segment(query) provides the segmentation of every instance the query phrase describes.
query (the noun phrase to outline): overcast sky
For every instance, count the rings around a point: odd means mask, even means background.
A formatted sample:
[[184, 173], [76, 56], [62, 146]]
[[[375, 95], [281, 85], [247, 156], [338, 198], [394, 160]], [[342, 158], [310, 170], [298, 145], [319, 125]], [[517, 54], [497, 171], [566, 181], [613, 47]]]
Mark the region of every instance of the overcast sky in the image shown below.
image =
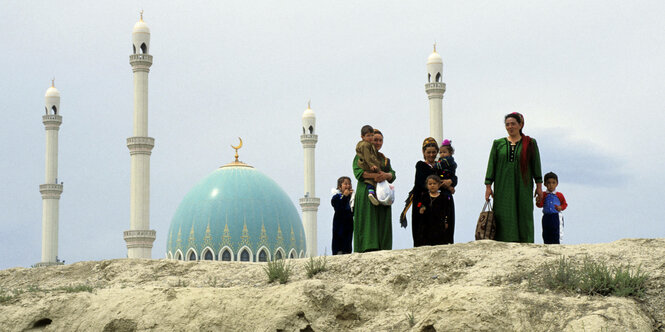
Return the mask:
[[[41, 196], [38, 188], [44, 181], [45, 130], [42, 122], [44, 94], [54, 76], [61, 95], [62, 124], [59, 135], [59, 179], [65, 183], [60, 203], [59, 257], [69, 262], [127, 257], [122, 231], [129, 229], [129, 194], [130, 158], [125, 139], [132, 135], [133, 91], [132, 71], [127, 59], [131, 51], [131, 31], [141, 9], [152, 34], [150, 53], [155, 57], [149, 78], [149, 135], [157, 140], [151, 159], [151, 227], [158, 232], [151, 256], [163, 259], [170, 222], [181, 199], [202, 178], [233, 159], [232, 145], [244, 139], [239, 158], [274, 179], [296, 204], [303, 195], [303, 154], [300, 139], [301, 116], [309, 99], [317, 116], [316, 195], [322, 199], [318, 215], [318, 252], [330, 251], [332, 210], [329, 193], [340, 175], [351, 175], [351, 164], [361, 125], [371, 124], [385, 133], [384, 151], [397, 173], [396, 189], [398, 201], [393, 208], [393, 248], [412, 248], [411, 230], [399, 228], [398, 217], [413, 180], [415, 163], [422, 158], [420, 144], [429, 134], [428, 100], [424, 88], [427, 73], [425, 64], [435, 41], [444, 63], [443, 80], [447, 85], [443, 103], [444, 136], [454, 141], [459, 180], [456, 195], [456, 242], [472, 241], [477, 217], [483, 204], [485, 170], [492, 139], [505, 136], [503, 115], [517, 110], [526, 116], [525, 133], [539, 141], [543, 170], [559, 173], [559, 189], [567, 197], [564, 244], [608, 242], [623, 238], [665, 236], [661, 196], [665, 184], [663, 146], [665, 55], [665, 1], [591, 1], [178, 1], [0, 1], [0, 93], [4, 127], [0, 130], [2, 187], [0, 201], [0, 269], [36, 264], [41, 258]], [[535, 209], [536, 243], [542, 243], [540, 220], [542, 211]]]

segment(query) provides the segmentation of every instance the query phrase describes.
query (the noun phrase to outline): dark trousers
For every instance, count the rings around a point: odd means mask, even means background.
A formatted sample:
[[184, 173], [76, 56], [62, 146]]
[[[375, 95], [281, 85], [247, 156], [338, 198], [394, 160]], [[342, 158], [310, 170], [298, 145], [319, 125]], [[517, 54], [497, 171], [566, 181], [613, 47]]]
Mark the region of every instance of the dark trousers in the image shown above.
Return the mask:
[[558, 213], [553, 213], [551, 214], [544, 214], [542, 218], [542, 228], [543, 232], [542, 234], [543, 240], [545, 244], [560, 244], [560, 219]]

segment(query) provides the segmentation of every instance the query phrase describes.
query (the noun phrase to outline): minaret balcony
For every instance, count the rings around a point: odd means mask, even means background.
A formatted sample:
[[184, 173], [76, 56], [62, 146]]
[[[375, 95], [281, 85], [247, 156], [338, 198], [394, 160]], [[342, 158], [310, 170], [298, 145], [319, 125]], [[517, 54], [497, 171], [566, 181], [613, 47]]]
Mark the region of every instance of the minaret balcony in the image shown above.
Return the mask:
[[314, 147], [318, 140], [318, 135], [314, 134], [304, 134], [302, 135], [301, 136], [301, 142], [304, 146], [305, 147]]
[[124, 239], [126, 242], [128, 248], [153, 248], [153, 243], [156, 237], [156, 230], [129, 230], [124, 232]]
[[425, 84], [426, 92], [428, 95], [434, 95], [438, 97], [442, 97], [442, 96], [445, 92], [446, 88], [446, 84], [442, 82], [433, 82], [431, 83], [427, 83]]
[[318, 206], [320, 205], [320, 198], [314, 197], [303, 197], [298, 200], [303, 211], [314, 211], [318, 210]]
[[42, 115], [43, 123], [45, 125], [46, 129], [58, 129], [62, 122], [62, 116], [55, 114]]
[[129, 56], [130, 61], [130, 65], [133, 67], [134, 71], [140, 70], [147, 71], [148, 71], [153, 62], [153, 58], [152, 55], [146, 54], [133, 54]]
[[127, 138], [127, 146], [130, 151], [130, 155], [137, 154], [145, 154], [150, 155], [152, 150], [154, 146], [154, 138], [148, 137], [134, 136], [136, 137], [131, 137]]
[[61, 184], [41, 184], [39, 187], [43, 199], [59, 199], [63, 191], [63, 185]]

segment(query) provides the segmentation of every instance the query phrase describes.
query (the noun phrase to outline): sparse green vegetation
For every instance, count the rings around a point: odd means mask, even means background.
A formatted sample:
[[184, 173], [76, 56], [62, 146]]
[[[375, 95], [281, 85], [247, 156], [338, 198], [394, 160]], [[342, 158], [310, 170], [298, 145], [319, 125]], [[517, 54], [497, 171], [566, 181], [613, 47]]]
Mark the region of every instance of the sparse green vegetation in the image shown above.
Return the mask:
[[77, 285], [65, 286], [57, 288], [57, 290], [62, 290], [68, 293], [87, 292], [92, 292], [94, 288], [92, 286], [88, 285], [80, 284], [81, 285]]
[[413, 327], [415, 324], [415, 318], [413, 310], [412, 311], [406, 314], [407, 319], [410, 327]]
[[266, 266], [264, 266], [264, 270], [268, 278], [268, 282], [271, 283], [276, 280], [278, 280], [280, 284], [285, 284], [288, 280], [292, 272], [292, 268], [288, 262], [283, 259], [268, 262]]
[[206, 284], [210, 287], [217, 287], [218, 281], [218, 280], [216, 276], [210, 276], [206, 282]]
[[173, 284], [170, 285], [173, 287], [187, 287], [189, 286], [189, 282], [185, 281], [187, 280], [183, 280], [179, 278], [178, 279], [177, 283]]
[[614, 266], [610, 266], [604, 262], [593, 261], [589, 258], [585, 258], [581, 263], [576, 263], [570, 259], [563, 256], [553, 263], [547, 263], [542, 266], [542, 286], [552, 290], [559, 290], [591, 295], [635, 297], [639, 297], [643, 296], [646, 289], [646, 281], [650, 277], [638, 267], [634, 268], [629, 265]]
[[305, 265], [305, 267], [308, 278], [312, 278], [315, 275], [321, 272], [327, 271], [327, 265], [326, 256], [321, 256], [314, 259], [312, 256]]

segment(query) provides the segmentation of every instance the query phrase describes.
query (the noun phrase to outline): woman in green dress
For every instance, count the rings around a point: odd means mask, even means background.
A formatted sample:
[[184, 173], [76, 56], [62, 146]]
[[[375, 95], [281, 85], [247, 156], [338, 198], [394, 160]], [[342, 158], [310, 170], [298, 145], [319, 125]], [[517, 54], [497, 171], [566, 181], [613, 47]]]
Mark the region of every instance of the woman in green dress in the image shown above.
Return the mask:
[[[485, 199], [494, 198], [494, 215], [496, 222], [496, 241], [534, 243], [533, 196], [537, 197], [538, 200], [542, 199], [542, 176], [540, 158], [536, 140], [523, 134], [524, 118], [520, 113], [514, 112], [505, 116], [504, 122], [508, 137], [494, 140], [489, 158], [485, 181], [486, 188]], [[534, 195], [534, 181], [536, 186]], [[491, 189], [494, 183], [494, 190]]]
[[[376, 173], [368, 173], [358, 166], [358, 155], [353, 159], [353, 170], [354, 176], [358, 181], [355, 195], [353, 215], [354, 215], [354, 252], [363, 252], [379, 250], [388, 250], [392, 249], [392, 229], [391, 206], [380, 205], [374, 206], [369, 202], [367, 186], [364, 181], [365, 178], [373, 178], [377, 183], [386, 180], [392, 183], [395, 179], [395, 172], [391, 167], [389, 159], [379, 152], [379, 160], [381, 163], [381, 170]], [[378, 129], [374, 129], [374, 134], [373, 143], [378, 152], [383, 144], [383, 135]]]

